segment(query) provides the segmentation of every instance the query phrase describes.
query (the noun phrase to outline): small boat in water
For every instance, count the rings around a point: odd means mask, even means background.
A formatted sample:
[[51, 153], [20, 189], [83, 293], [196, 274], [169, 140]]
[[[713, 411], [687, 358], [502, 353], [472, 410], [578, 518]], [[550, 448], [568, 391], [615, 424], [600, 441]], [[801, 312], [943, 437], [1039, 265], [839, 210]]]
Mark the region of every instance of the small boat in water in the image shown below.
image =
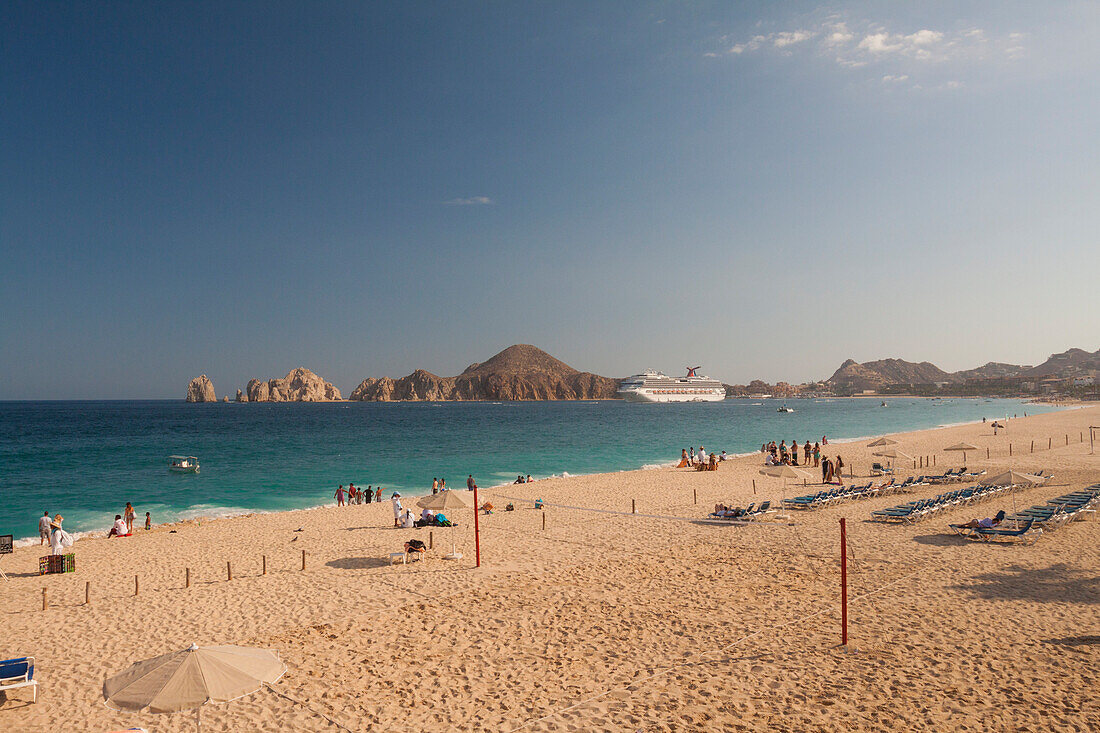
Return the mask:
[[168, 459], [168, 471], [174, 473], [198, 473], [200, 469], [200, 465], [198, 459], [193, 456], [170, 456]]
[[777, 412], [786, 413], [793, 413], [794, 409], [790, 408], [784, 404], [781, 407], [777, 408]]

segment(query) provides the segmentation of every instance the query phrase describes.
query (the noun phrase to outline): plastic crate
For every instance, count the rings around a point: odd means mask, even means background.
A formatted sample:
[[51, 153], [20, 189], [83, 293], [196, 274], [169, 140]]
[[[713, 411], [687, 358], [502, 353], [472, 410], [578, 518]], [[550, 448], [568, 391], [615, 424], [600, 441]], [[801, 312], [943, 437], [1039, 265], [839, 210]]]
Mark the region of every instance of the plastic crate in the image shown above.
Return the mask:
[[39, 571], [40, 575], [49, 574], [75, 572], [75, 554], [67, 554], [63, 555], [48, 555], [40, 558]]

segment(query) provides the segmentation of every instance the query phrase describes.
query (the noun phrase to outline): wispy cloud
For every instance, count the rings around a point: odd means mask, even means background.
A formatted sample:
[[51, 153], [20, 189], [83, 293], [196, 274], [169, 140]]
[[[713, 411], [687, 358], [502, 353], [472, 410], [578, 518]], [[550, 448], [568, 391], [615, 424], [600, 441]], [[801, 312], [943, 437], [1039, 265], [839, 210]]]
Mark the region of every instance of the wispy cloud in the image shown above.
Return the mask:
[[491, 205], [495, 203], [490, 197], [484, 196], [476, 196], [474, 197], [452, 199], [444, 202], [445, 205], [462, 206]]
[[[873, 21], [845, 19], [834, 14], [826, 19], [799, 26], [796, 30], [782, 31], [754, 35], [745, 40], [730, 44], [733, 39], [725, 40], [725, 50], [716, 49], [704, 55], [712, 57], [775, 53], [790, 57], [796, 49], [817, 61], [834, 64], [847, 69], [876, 68], [882, 82], [895, 85], [905, 83], [913, 88], [923, 88], [915, 81], [918, 75], [932, 68], [947, 68], [950, 63], [1016, 59], [1026, 54], [1026, 36], [1020, 32], [997, 38], [992, 37], [979, 27], [951, 31], [932, 28], [919, 28], [906, 32], [900, 32]], [[942, 86], [956, 90], [964, 85], [955, 81]]]

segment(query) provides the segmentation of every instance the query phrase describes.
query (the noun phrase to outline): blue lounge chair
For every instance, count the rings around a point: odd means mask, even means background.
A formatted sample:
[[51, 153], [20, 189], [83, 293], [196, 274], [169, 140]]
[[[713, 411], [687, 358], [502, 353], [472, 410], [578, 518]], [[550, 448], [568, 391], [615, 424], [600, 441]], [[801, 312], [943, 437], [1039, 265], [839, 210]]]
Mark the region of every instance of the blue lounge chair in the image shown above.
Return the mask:
[[0, 661], [0, 692], [27, 687], [31, 687], [33, 695], [32, 702], [36, 703], [37, 697], [37, 682], [34, 678], [34, 657], [24, 657]]

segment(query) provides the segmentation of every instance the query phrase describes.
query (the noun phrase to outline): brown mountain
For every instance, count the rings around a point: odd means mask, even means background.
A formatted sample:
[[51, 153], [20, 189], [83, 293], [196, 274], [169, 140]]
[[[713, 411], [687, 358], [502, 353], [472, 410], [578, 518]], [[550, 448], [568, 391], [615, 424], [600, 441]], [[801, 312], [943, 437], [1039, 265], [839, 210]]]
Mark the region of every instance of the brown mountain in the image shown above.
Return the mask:
[[845, 361], [827, 381], [828, 385], [839, 393], [851, 393], [866, 390], [877, 390], [889, 385], [925, 385], [937, 382], [964, 382], [978, 380], [1009, 379], [1023, 377], [1051, 377], [1064, 378], [1094, 371], [1100, 371], [1100, 349], [1092, 353], [1075, 348], [1050, 356], [1043, 364], [1033, 367], [991, 362], [977, 368], [950, 373], [945, 372], [929, 362], [914, 363], [898, 359], [889, 359], [859, 363], [851, 359]]
[[842, 392], [857, 392], [870, 389], [877, 389], [890, 384], [924, 384], [940, 381], [953, 381], [951, 376], [929, 362], [914, 363], [899, 359], [887, 359], [868, 362], [860, 364], [848, 358], [827, 381], [835, 390]]
[[267, 380], [251, 379], [246, 388], [248, 402], [305, 402], [338, 401], [342, 399], [338, 389], [318, 375], [303, 366], [290, 371], [285, 377]]
[[371, 401], [422, 400], [540, 400], [607, 399], [616, 397], [618, 380], [578, 371], [532, 345], [513, 345], [484, 362], [472, 364], [457, 377], [441, 377], [421, 369], [399, 379], [386, 377], [364, 379], [349, 397], [350, 400]]
[[1064, 352], [1051, 355], [1044, 363], [1032, 368], [1025, 368], [1022, 375], [1032, 377], [1048, 376], [1059, 377], [1066, 377], [1082, 371], [1100, 370], [1100, 349], [1092, 353], [1077, 348], [1073, 348]]

